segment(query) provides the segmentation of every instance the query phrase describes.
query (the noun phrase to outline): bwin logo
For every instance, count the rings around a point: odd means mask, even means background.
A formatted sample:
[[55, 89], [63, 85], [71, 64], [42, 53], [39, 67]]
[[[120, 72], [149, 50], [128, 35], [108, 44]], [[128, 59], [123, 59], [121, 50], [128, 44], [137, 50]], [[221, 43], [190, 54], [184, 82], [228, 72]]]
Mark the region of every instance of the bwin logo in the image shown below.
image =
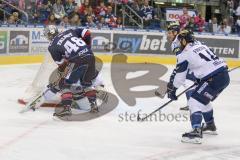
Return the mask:
[[160, 51], [166, 51], [166, 46], [167, 40], [166, 36], [164, 36], [160, 39], [151, 39], [146, 36], [148, 35], [143, 35], [143, 37], [142, 38], [126, 37], [120, 37], [118, 41], [117, 48], [122, 50], [126, 52], [126, 51], [134, 53], [138, 51], [145, 51], [150, 50], [155, 51], [159, 50]]

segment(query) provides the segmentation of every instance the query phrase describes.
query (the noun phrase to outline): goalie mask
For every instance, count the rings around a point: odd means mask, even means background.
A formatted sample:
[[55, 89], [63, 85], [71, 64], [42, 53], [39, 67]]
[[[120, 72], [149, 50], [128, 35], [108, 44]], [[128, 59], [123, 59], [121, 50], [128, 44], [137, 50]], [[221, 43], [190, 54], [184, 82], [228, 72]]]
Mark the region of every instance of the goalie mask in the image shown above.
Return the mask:
[[45, 29], [44, 27], [44, 31], [42, 32], [44, 32], [44, 36], [49, 40], [53, 40], [53, 38], [57, 35], [58, 35], [59, 32], [58, 31], [57, 27], [53, 25], [49, 25], [48, 27], [47, 25]]

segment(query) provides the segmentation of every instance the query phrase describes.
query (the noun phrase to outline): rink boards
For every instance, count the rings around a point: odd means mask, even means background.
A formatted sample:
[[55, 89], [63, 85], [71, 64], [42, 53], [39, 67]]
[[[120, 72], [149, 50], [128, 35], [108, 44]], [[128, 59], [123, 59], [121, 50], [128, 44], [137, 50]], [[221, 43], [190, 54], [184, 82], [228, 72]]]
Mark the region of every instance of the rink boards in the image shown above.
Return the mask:
[[[176, 58], [172, 56], [173, 57], [164, 56], [144, 55], [146, 56], [140, 55], [142, 56], [136, 55], [127, 55], [128, 59], [127, 60], [128, 63], [148, 63], [165, 64], [169, 64], [173, 65], [176, 64]], [[42, 55], [20, 55], [18, 56], [0, 56], [0, 65], [15, 64], [24, 64], [41, 63], [43, 60], [44, 56]], [[112, 61], [112, 55], [97, 54], [95, 55], [103, 61], [103, 63], [111, 63]], [[229, 67], [233, 67], [240, 66], [240, 60], [238, 59], [226, 59], [227, 63], [228, 63]]]
[[[121, 54], [127, 55], [127, 62], [132, 63], [146, 63], [169, 64], [176, 64], [176, 58], [171, 51], [171, 47], [167, 40], [166, 33], [163, 31], [139, 30], [120, 29], [90, 29], [92, 36], [92, 43], [91, 47], [96, 56], [101, 59], [103, 63], [112, 63], [112, 57]], [[36, 27], [30, 26], [25, 27], [21, 26], [17, 27], [9, 26], [1, 27], [0, 28], [0, 65], [9, 64], [18, 64], [41, 63], [43, 60], [43, 55], [48, 53], [48, 42], [43, 35], [43, 27], [41, 26]], [[240, 62], [239, 56], [240, 50], [240, 37], [233, 35], [220, 35], [200, 34], [196, 33], [195, 35], [197, 39], [207, 45], [220, 57], [226, 58], [227, 63], [230, 67], [239, 66]], [[63, 31], [67, 28], [59, 28], [60, 31]]]

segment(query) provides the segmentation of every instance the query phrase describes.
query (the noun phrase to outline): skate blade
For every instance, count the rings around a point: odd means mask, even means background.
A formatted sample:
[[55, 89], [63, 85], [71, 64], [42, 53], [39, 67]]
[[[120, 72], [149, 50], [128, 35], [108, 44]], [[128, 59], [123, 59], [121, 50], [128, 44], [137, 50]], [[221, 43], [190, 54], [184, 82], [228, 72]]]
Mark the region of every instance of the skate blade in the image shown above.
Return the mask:
[[203, 134], [208, 135], [218, 135], [218, 132], [216, 131], [203, 131]]
[[180, 110], [185, 111], [189, 111], [189, 107], [184, 107], [180, 108]]
[[193, 138], [191, 139], [187, 137], [182, 137], [182, 138], [181, 142], [184, 143], [188, 143], [197, 144], [201, 144], [202, 142], [202, 138]]

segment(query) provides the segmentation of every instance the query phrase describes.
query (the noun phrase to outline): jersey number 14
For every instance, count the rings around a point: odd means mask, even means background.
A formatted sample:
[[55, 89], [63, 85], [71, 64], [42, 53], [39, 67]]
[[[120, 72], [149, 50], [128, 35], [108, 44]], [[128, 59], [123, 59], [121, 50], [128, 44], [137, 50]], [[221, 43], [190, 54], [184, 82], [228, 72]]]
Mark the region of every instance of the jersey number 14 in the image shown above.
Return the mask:
[[206, 61], [214, 61], [218, 59], [218, 58], [212, 51], [206, 50], [204, 51], [206, 52], [199, 53], [199, 56]]

